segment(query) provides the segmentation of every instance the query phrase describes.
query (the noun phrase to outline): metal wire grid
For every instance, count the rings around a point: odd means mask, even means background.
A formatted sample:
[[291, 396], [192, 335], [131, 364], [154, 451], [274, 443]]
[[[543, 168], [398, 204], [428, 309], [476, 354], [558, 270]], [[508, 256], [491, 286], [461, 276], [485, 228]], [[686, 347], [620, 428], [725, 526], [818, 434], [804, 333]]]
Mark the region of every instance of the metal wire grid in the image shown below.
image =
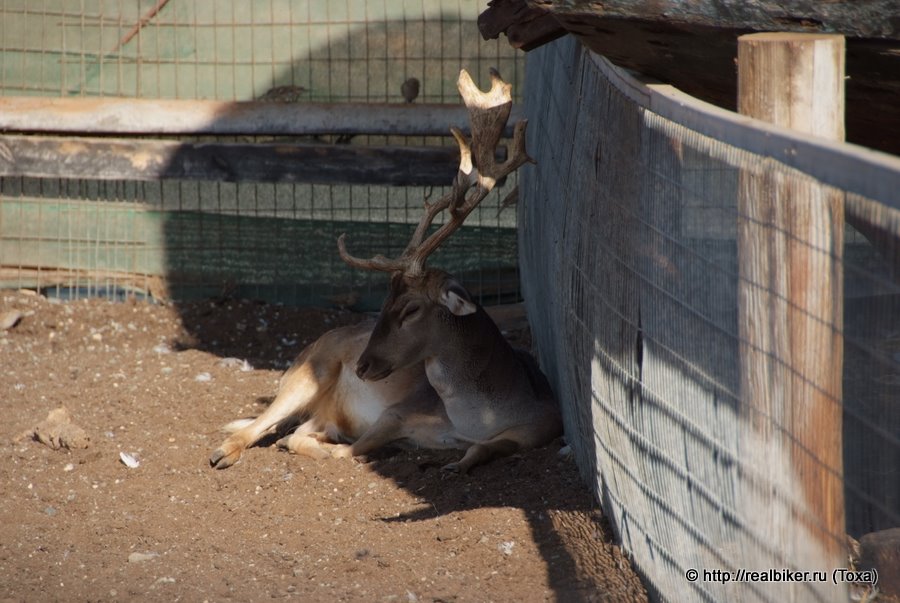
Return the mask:
[[[845, 285], [846, 324], [832, 325], [844, 338], [843, 395], [827, 402], [843, 414], [843, 462], [835, 466], [807, 450], [791, 418], [750, 404], [743, 396], [741, 377], [742, 334], [738, 295], [747, 278], [738, 267], [738, 228], [749, 219], [736, 204], [743, 174], [769, 175], [839, 194], [805, 175], [768, 158], [713, 140], [640, 107], [603, 75], [572, 41], [560, 41], [529, 56], [528, 112], [538, 165], [523, 174], [524, 206], [520, 215], [523, 284], [538, 348], [564, 407], [567, 432], [580, 466], [659, 600], [844, 600], [840, 587], [818, 581], [786, 584], [691, 582], [684, 577], [687, 569], [759, 569], [832, 570], [849, 562], [832, 558], [820, 548], [822, 542], [845, 546], [846, 534], [832, 532], [822, 520], [823, 510], [807, 504], [798, 472], [842, 479], [847, 531], [851, 537], [900, 525], [900, 416], [895, 403], [900, 385], [897, 304], [899, 288], [890, 260], [849, 227], [842, 263]], [[845, 200], [859, 215], [867, 207], [869, 221], [900, 239], [900, 212], [848, 193]], [[809, 387], [815, 386], [801, 368], [770, 354], [771, 369]], [[822, 241], [793, 241], [813, 255], [832, 256]], [[768, 304], [786, 303], [770, 294]], [[768, 237], [786, 236], [769, 228]]]
[[251, 100], [278, 86], [296, 86], [307, 91], [301, 100], [386, 102], [401, 101], [400, 86], [407, 77], [417, 77], [421, 83], [419, 102], [457, 102], [455, 78], [461, 66], [475, 74], [486, 74], [489, 67], [498, 68], [517, 94], [522, 62], [507, 44], [482, 40], [474, 23], [482, 6], [476, 1], [365, 2], [360, 0], [298, 1], [276, 0], [248, 3], [211, 0], [135, 2], [88, 0], [75, 4], [61, 0], [4, 0], [0, 9], [2, 40], [0, 47], [0, 88], [3, 94], [109, 96], [188, 99]]
[[[330, 101], [400, 102], [400, 83], [413, 75], [422, 82], [417, 102], [460, 102], [454, 82], [461, 66], [485, 82], [489, 66], [497, 66], [517, 93], [523, 63], [505, 43], [481, 41], [474, 22], [480, 8], [477, 2], [216, 2], [83, 2], [77, 7], [61, 1], [7, 2], [0, 4], [0, 93], [8, 95], [117, 96], [233, 100], [259, 99], [269, 90], [286, 87], [293, 102]], [[353, 274], [335, 261], [334, 240], [350, 223], [373, 224], [353, 240], [360, 254], [394, 253], [404, 245], [395, 225], [416, 223], [423, 199], [443, 192], [430, 187], [342, 186], [246, 183], [37, 181], [5, 177], [0, 184], [0, 243], [6, 251], [4, 284], [20, 287], [55, 281], [30, 278], [33, 271], [57, 277], [64, 268], [74, 289], [89, 293], [131, 284], [135, 273], [144, 276], [138, 289], [160, 288], [158, 277], [164, 275], [186, 296], [224, 292], [289, 302], [322, 304], [362, 290], [368, 307], [378, 303], [371, 276]], [[516, 183], [515, 176], [467, 220], [475, 236], [448, 242], [449, 269], [464, 272], [486, 303], [516, 299], [514, 211], [498, 213], [499, 201]], [[441, 137], [357, 136], [351, 144], [415, 145], [453, 144]], [[19, 232], [26, 217], [46, 226], [28, 235]], [[148, 235], [146, 211], [167, 215]], [[8, 279], [13, 256], [28, 278]], [[130, 223], [130, 227], [91, 228], [89, 222]], [[297, 266], [312, 259], [319, 268], [314, 275]], [[216, 273], [205, 280], [198, 258]], [[55, 261], [47, 249], [58, 249]], [[47, 259], [35, 267], [34, 257]], [[298, 224], [313, 225], [297, 231]]]

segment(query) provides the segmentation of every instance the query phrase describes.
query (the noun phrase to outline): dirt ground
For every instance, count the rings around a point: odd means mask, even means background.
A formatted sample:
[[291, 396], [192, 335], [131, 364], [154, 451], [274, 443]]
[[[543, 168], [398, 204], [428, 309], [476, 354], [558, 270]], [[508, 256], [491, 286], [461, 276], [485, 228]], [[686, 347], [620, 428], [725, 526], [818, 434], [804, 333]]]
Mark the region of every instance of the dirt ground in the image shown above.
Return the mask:
[[[222, 472], [209, 468], [208, 457], [224, 437], [218, 427], [233, 419], [258, 414], [274, 393], [278, 376], [304, 345], [329, 328], [360, 319], [350, 312], [288, 308], [245, 301], [209, 301], [175, 307], [137, 302], [112, 303], [100, 300], [57, 302], [29, 292], [0, 291], [0, 446], [0, 601], [242, 601], [289, 598], [317, 601], [565, 601], [644, 601], [645, 593], [581, 480], [571, 459], [559, 454], [563, 442], [476, 468], [467, 476], [447, 476], [438, 468], [459, 453], [387, 451], [364, 463], [347, 460], [314, 461], [277, 450], [269, 441], [247, 451], [239, 464]], [[74, 430], [59, 434], [43, 422], [58, 407], [67, 408]], [[119, 454], [129, 454], [140, 464], [130, 469]], [[64, 438], [73, 449], [52, 449]]]

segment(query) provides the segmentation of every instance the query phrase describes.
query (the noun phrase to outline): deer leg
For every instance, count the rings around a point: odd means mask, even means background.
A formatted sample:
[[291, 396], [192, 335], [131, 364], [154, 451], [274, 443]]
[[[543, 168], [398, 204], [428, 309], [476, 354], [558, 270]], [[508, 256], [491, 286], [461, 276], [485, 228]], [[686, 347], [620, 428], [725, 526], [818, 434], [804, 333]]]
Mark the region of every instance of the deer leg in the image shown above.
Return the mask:
[[353, 444], [339, 444], [333, 447], [331, 454], [336, 458], [349, 458], [366, 455], [383, 446], [403, 437], [403, 426], [405, 418], [401, 408], [389, 407], [383, 411], [374, 424], [368, 429]]
[[425, 390], [417, 391], [404, 401], [386, 408], [372, 426], [368, 429], [352, 444], [335, 446], [332, 450], [332, 456], [339, 458], [347, 458], [366, 455], [386, 445], [401, 439], [409, 441], [423, 448], [461, 448], [460, 443], [441, 403], [434, 390], [429, 387]]
[[545, 423], [520, 425], [507, 429], [489, 440], [472, 444], [466, 451], [462, 459], [456, 462], [445, 465], [442, 469], [449, 472], [465, 474], [473, 467], [487, 462], [495, 458], [512, 455], [518, 451], [543, 445], [555, 438], [558, 430], [558, 422], [548, 419]]
[[473, 444], [467, 449], [462, 459], [456, 462], [450, 463], [442, 467], [442, 470], [455, 473], [465, 474], [474, 466], [486, 463], [495, 458], [513, 454], [520, 449], [520, 445], [514, 440], [509, 438], [505, 433], [485, 442]]
[[310, 362], [303, 362], [294, 366], [285, 376], [277, 396], [270, 406], [254, 420], [225, 439], [210, 457], [210, 465], [217, 469], [223, 469], [231, 466], [239, 460], [244, 450], [255, 443], [271, 429], [292, 415], [301, 413], [307, 405], [318, 396], [320, 388], [313, 368]]
[[315, 420], [310, 420], [299, 426], [292, 434], [277, 440], [276, 445], [293, 453], [309, 457], [318, 460], [322, 460], [331, 456], [328, 450], [323, 447], [322, 443], [327, 441], [325, 433], [316, 430]]

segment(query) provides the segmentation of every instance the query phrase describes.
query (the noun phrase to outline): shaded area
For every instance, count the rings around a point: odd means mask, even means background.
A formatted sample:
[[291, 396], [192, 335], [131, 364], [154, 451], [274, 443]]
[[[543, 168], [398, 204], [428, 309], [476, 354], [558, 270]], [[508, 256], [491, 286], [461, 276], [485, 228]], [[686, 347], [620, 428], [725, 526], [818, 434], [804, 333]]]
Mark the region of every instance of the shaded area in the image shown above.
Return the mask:
[[[371, 250], [360, 255], [381, 253], [389, 256], [399, 254], [415, 229], [412, 224], [259, 218], [186, 212], [169, 214], [166, 224], [167, 279], [172, 299], [191, 299], [214, 296], [260, 299], [302, 305], [349, 307], [367, 310], [380, 310], [388, 282], [382, 275], [354, 272], [337, 257], [336, 238], [346, 232], [351, 249]], [[450, 243], [435, 254], [434, 262], [460, 277], [477, 296], [483, 291], [483, 303], [508, 303], [517, 301], [515, 230], [480, 227], [464, 227], [457, 232]]]
[[[630, 570], [629, 563], [614, 542], [608, 523], [583, 483], [570, 457], [558, 454], [563, 442], [558, 440], [544, 448], [502, 458], [476, 468], [467, 476], [448, 475], [439, 468], [461, 456], [461, 451], [410, 451], [386, 448], [366, 458], [366, 468], [386, 478], [419, 499], [415, 509], [398, 514], [374, 512], [372, 519], [387, 523], [430, 522], [478, 509], [520, 508], [531, 529], [531, 535], [545, 561], [547, 573], [558, 601], [644, 601], [643, 587]], [[283, 368], [302, 344], [313, 339], [322, 312], [314, 309], [280, 307], [246, 300], [220, 300], [181, 304], [179, 313], [191, 327], [189, 339], [177, 341], [177, 349], [201, 349], [222, 357], [247, 358], [256, 368]], [[514, 317], [497, 322], [515, 345], [528, 346], [531, 333]], [[284, 453], [273, 446], [278, 436], [265, 437], [254, 447], [266, 450], [241, 462], [266, 464]], [[329, 327], [355, 323], [364, 317], [351, 311], [330, 312], [325, 319]], [[453, 546], [453, 533], [438, 529], [435, 539]], [[257, 415], [273, 398], [263, 395], [254, 401]], [[303, 463], [312, 461], [291, 456], [292, 462]]]
[[[235, 300], [186, 303], [178, 308], [134, 302], [112, 304], [97, 299], [62, 304], [23, 292], [0, 292], [0, 313], [13, 307], [24, 315], [16, 327], [0, 334], [0, 387], [6, 420], [0, 428], [0, 445], [8, 462], [0, 463], [0, 593], [13, 600], [93, 600], [125, 598], [136, 601], [196, 599], [249, 601], [263, 598], [358, 601], [406, 600], [433, 601], [644, 601], [641, 586], [620, 551], [611, 544], [602, 519], [570, 459], [558, 456], [559, 442], [478, 468], [466, 477], [446, 476], [438, 467], [448, 459], [440, 453], [383, 451], [369, 463], [336, 460], [320, 462], [261, 446], [249, 449], [240, 463], [225, 471], [211, 470], [206, 459], [224, 436], [217, 427], [234, 418], [259, 413], [275, 388], [281, 366], [296, 354], [303, 341], [356, 316]], [[33, 440], [11, 441], [60, 404], [90, 436], [90, 447], [63, 453]], [[203, 325], [201, 339], [178, 323], [181, 315]], [[130, 469], [120, 458], [123, 451], [140, 462]], [[245, 371], [246, 358], [259, 365]]]

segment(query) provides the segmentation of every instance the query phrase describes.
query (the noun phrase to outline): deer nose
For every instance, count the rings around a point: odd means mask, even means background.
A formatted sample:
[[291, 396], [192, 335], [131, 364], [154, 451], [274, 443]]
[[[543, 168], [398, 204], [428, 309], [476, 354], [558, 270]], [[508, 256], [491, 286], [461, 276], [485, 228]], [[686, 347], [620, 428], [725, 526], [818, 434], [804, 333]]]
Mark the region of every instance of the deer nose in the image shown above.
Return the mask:
[[370, 367], [370, 363], [368, 360], [360, 359], [357, 364], [356, 370], [356, 374], [360, 379], [364, 379], [364, 376]]

